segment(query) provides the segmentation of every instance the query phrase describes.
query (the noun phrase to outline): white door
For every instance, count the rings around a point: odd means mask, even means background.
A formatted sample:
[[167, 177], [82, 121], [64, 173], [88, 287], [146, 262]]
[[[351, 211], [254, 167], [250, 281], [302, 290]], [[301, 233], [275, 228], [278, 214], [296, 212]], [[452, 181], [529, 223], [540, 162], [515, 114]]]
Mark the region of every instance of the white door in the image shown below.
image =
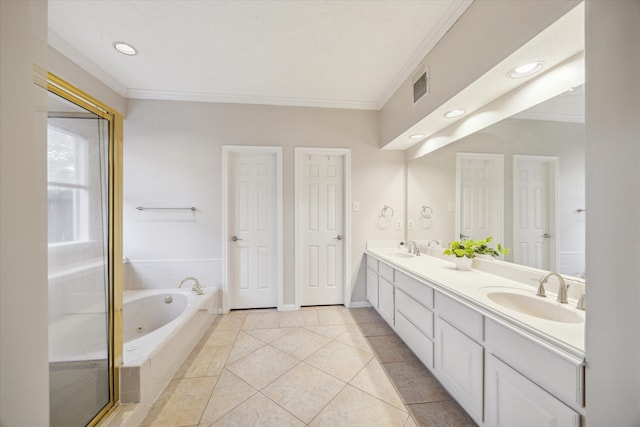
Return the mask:
[[229, 152], [227, 160], [228, 180], [228, 214], [227, 218], [228, 250], [228, 288], [230, 308], [249, 308], [274, 307], [278, 305], [278, 267], [279, 263], [278, 246], [278, 178], [278, 163], [276, 153], [270, 152]]
[[345, 188], [344, 184], [345, 156], [338, 154], [321, 154], [298, 152], [296, 177], [297, 183], [296, 213], [297, 217], [297, 267], [298, 289], [300, 293], [299, 305], [324, 305], [344, 303], [345, 235]]
[[515, 263], [545, 270], [555, 270], [555, 223], [555, 178], [556, 158], [529, 156], [514, 156], [514, 235], [513, 254]]
[[487, 154], [457, 153], [457, 179], [458, 183], [457, 190], [458, 215], [456, 239], [481, 239], [491, 236], [495, 242], [501, 242], [503, 234], [503, 159], [503, 155]]

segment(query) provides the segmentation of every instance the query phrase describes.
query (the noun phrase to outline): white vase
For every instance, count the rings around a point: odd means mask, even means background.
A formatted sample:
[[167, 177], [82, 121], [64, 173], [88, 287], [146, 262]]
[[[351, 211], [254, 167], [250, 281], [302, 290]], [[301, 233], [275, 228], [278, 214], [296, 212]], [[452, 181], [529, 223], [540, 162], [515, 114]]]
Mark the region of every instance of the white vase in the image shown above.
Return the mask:
[[456, 269], [459, 270], [470, 270], [471, 268], [472, 263], [473, 259], [472, 258], [464, 257], [455, 257], [455, 261]]

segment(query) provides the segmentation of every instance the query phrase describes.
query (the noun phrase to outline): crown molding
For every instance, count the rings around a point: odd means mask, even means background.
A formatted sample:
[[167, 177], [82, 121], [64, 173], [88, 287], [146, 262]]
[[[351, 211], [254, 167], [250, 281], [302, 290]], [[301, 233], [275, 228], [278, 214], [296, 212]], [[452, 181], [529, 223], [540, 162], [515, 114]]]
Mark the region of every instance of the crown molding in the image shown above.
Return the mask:
[[127, 90], [125, 86], [123, 85], [75, 48], [69, 44], [49, 28], [48, 33], [48, 44], [63, 55], [97, 79], [123, 97], [126, 96]]
[[585, 119], [584, 115], [577, 115], [562, 113], [538, 112], [524, 111], [513, 116], [513, 118], [520, 119], [534, 120], [551, 121], [560, 122], [581, 123], [585, 123]]
[[434, 47], [462, 15], [473, 2], [473, 0], [463, 0], [452, 2], [447, 11], [431, 31], [414, 52], [410, 58], [396, 75], [387, 88], [380, 96], [377, 103], [381, 109], [416, 69]]
[[339, 109], [380, 110], [380, 105], [374, 102], [366, 102], [343, 100], [322, 99], [287, 97], [255, 96], [192, 92], [164, 91], [160, 91], [140, 89], [129, 89], [126, 94], [126, 98], [197, 102], [266, 105], [301, 107], [334, 108]]

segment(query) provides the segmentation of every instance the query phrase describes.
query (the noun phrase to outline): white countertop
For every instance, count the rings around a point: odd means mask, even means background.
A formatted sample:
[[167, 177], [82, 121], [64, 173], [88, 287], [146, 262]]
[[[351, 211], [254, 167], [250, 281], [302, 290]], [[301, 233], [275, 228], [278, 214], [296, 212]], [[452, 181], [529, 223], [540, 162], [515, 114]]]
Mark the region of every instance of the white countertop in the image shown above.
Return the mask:
[[[519, 294], [535, 296], [536, 287], [478, 270], [461, 271], [455, 269], [454, 261], [427, 255], [408, 257], [393, 256], [400, 251], [395, 248], [369, 248], [365, 252], [418, 279], [425, 280], [437, 290], [455, 297], [472, 306], [486, 316], [502, 321], [531, 334], [553, 346], [561, 349], [579, 358], [584, 358], [585, 322], [568, 323], [549, 320], [508, 309], [488, 298], [487, 294], [492, 291], [504, 290]], [[581, 316], [584, 320], [585, 312], [575, 308], [577, 302], [570, 299], [568, 304], [555, 303], [555, 295], [549, 294], [545, 302], [564, 306], [561, 309], [574, 311], [576, 316]]]

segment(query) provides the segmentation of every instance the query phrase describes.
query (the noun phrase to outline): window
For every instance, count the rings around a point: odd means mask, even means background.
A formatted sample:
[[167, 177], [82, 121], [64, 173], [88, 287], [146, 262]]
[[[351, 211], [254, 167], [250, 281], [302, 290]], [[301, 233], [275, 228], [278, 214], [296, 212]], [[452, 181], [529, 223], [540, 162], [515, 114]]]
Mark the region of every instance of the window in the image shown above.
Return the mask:
[[90, 215], [88, 171], [88, 142], [84, 137], [49, 124], [47, 144], [48, 178], [48, 234], [49, 244], [83, 241], [89, 240], [89, 219]]

